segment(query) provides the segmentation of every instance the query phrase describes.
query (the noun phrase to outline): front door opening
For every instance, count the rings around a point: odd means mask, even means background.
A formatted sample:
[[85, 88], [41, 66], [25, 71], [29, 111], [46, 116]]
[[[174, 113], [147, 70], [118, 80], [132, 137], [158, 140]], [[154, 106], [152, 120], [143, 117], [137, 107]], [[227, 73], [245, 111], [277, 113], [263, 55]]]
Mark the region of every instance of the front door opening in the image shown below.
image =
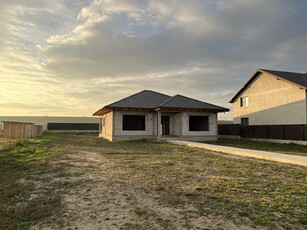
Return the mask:
[[170, 135], [170, 116], [161, 116], [162, 133], [162, 135]]

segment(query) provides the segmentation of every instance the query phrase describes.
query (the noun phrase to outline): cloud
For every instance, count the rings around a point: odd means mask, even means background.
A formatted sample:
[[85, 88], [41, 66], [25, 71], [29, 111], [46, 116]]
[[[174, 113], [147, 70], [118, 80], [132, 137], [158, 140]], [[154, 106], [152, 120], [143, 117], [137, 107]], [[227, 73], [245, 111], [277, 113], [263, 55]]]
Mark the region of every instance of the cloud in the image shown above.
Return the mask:
[[[24, 1], [23, 0], [1, 1], [0, 50], [3, 54], [0, 58], [0, 90], [9, 96], [0, 97], [0, 101], [7, 103], [9, 97], [14, 102], [29, 105], [29, 101], [39, 104], [50, 104], [50, 100], [57, 101], [53, 113], [78, 115], [74, 113], [89, 115], [103, 105], [140, 90], [148, 88], [170, 94], [178, 93], [226, 106], [229, 99], [247, 78], [258, 68], [267, 68], [302, 72], [306, 72], [307, 35], [304, 25], [307, 4], [303, 1], [266, 1], [262, 0], [250, 2], [241, 0], [193, 1], [121, 1], [103, 0], [85, 1], [61, 0], [50, 2], [34, 0]], [[66, 108], [65, 112], [59, 108]]]

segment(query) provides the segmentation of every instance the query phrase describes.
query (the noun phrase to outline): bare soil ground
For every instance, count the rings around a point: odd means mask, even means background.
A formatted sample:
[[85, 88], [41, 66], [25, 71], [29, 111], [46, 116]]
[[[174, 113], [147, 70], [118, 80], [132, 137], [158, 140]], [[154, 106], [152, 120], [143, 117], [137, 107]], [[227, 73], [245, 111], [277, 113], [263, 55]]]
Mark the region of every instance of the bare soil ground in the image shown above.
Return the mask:
[[[69, 169], [72, 173], [71, 175], [79, 175], [68, 180], [83, 181], [77, 187], [64, 196], [65, 209], [62, 216], [57, 218], [55, 222], [51, 223], [41, 223], [31, 227], [34, 229], [134, 229], [261, 229], [250, 222], [248, 226], [235, 223], [222, 217], [202, 216], [195, 214], [196, 210], [191, 206], [190, 208], [191, 214], [187, 214], [178, 209], [165, 206], [157, 201], [158, 195], [154, 192], [146, 192], [140, 187], [136, 187], [130, 184], [125, 180], [116, 179], [116, 174], [119, 174], [118, 169], [112, 161], [95, 152], [81, 151], [77, 153], [68, 155], [54, 164], [65, 164], [70, 166]], [[81, 174], [73, 174], [78, 171], [82, 167], [87, 168], [90, 173], [80, 175]]]

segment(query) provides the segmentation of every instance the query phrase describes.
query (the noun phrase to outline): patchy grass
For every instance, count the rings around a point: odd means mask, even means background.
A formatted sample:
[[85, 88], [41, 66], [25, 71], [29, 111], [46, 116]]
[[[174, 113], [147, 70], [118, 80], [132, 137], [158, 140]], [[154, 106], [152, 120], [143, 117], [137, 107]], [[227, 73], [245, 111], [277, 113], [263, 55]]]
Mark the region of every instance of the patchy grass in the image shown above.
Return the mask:
[[147, 210], [146, 209], [141, 207], [138, 207], [134, 210], [137, 215], [141, 216], [147, 214]]
[[[167, 143], [152, 141], [136, 141], [110, 142], [97, 138], [93, 135], [65, 134], [47, 134], [36, 140], [17, 142], [8, 146], [4, 150], [0, 150], [0, 229], [25, 229], [38, 222], [45, 221], [56, 221], [56, 216], [60, 217], [63, 207], [62, 194], [75, 188], [70, 182], [71, 176], [65, 165], [54, 168], [49, 165], [64, 154], [73, 154], [80, 151], [96, 152], [114, 164], [110, 180], [123, 181], [131, 186], [142, 190], [155, 199], [160, 206], [172, 208], [176, 212], [180, 213], [188, 218], [195, 218], [189, 216], [212, 216], [228, 219], [238, 223], [254, 224], [274, 229], [305, 229], [307, 225], [307, 171], [305, 167], [284, 164], [211, 152], [206, 150], [174, 145]], [[20, 183], [21, 179], [28, 180], [35, 178], [39, 174], [47, 174], [54, 173], [59, 177], [69, 178], [64, 182], [56, 182], [41, 181], [46, 185], [44, 189], [37, 187], [37, 183]], [[152, 209], [139, 205], [133, 209], [135, 214], [141, 218], [146, 218], [153, 213]], [[157, 217], [157, 221], [165, 228], [170, 228], [172, 222]], [[128, 193], [125, 199], [130, 203], [135, 203], [136, 198]], [[89, 170], [79, 169], [89, 174], [96, 169]], [[87, 187], [86, 182], [81, 182], [80, 186]], [[96, 174], [108, 172], [95, 171]]]
[[140, 142], [136, 145], [129, 144], [131, 149], [127, 149], [125, 154], [113, 153], [108, 153], [109, 157], [120, 164], [118, 178], [126, 180], [135, 185], [141, 187], [146, 191], [159, 194], [161, 204], [170, 206], [184, 213], [192, 212], [202, 216], [220, 216], [236, 221], [252, 220], [256, 225], [266, 225], [272, 227], [280, 226], [284, 228], [294, 228], [306, 224], [307, 198], [307, 172], [305, 167], [288, 165], [215, 153], [204, 150], [171, 145], [166, 143], [148, 142], [144, 150], [144, 143]]
[[31, 225], [35, 223], [46, 219], [60, 212], [62, 206], [60, 193], [57, 190], [66, 187], [58, 183], [54, 183], [49, 181], [48, 177], [40, 177], [55, 173], [60, 179], [61, 173], [66, 169], [58, 167], [54, 169], [49, 163], [56, 158], [62, 153], [61, 148], [56, 147], [56, 141], [61, 142], [63, 139], [51, 135], [47, 135], [37, 139], [11, 142], [6, 144], [4, 149], [0, 150], [0, 229], [26, 229]]
[[0, 139], [0, 150], [4, 149], [6, 144], [6, 141], [1, 140], [1, 136]]
[[307, 156], [307, 146], [295, 144], [295, 143], [284, 144], [268, 142], [264, 142], [247, 140], [242, 140], [222, 139], [218, 139], [220, 140], [206, 142], [206, 143], [218, 145], [235, 147], [249, 149], [268, 151], [283, 153], [295, 155], [298, 155]]

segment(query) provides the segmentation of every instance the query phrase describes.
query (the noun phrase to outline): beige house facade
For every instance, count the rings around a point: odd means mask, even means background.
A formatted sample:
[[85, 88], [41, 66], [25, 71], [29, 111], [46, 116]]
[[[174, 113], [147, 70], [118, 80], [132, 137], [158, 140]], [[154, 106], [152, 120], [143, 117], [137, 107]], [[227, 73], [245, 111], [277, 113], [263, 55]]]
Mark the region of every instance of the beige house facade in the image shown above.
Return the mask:
[[216, 140], [218, 136], [217, 129], [217, 116], [218, 112], [225, 112], [229, 111], [228, 109], [190, 98], [180, 95], [170, 96], [147, 90], [146, 90], [104, 107], [93, 115], [100, 117], [100, 129], [99, 136], [111, 141], [123, 140], [140, 139], [172, 138], [188, 140]]
[[233, 105], [233, 111], [234, 123], [246, 125], [269, 125], [292, 124], [307, 124], [307, 107], [306, 98], [307, 76], [306, 74], [259, 69], [255, 73], [243, 86], [238, 92], [230, 101]]

